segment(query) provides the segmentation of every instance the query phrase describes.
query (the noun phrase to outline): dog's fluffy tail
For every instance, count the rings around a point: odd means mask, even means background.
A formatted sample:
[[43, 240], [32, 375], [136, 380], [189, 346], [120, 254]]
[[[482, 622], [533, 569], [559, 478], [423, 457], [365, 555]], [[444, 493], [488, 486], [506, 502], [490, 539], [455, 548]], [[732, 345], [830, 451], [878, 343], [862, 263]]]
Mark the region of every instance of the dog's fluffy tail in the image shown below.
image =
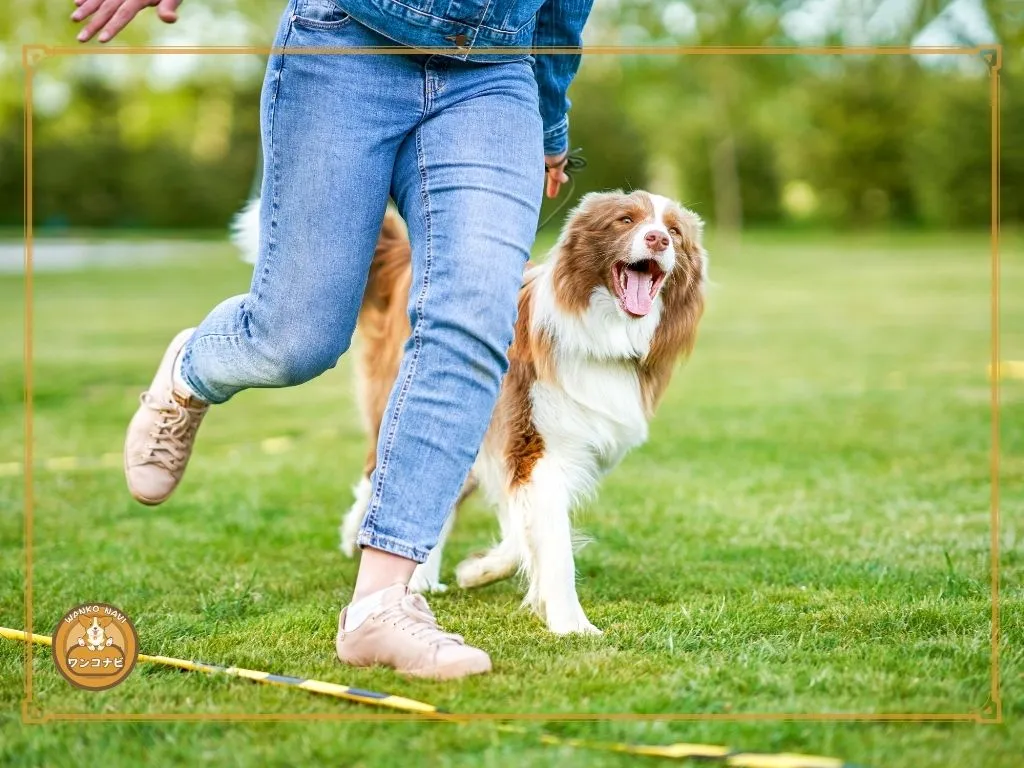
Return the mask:
[[256, 263], [259, 250], [259, 234], [260, 198], [252, 198], [243, 209], [236, 214], [231, 224], [231, 240], [240, 251], [244, 261], [251, 263]]

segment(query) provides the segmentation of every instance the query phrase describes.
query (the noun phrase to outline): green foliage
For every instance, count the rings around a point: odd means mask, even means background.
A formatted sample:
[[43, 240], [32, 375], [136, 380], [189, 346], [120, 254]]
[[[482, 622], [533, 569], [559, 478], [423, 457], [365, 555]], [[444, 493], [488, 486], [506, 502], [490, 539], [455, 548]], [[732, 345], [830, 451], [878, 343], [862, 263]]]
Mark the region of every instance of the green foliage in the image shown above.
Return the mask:
[[[56, 119], [39, 119], [35, 130], [33, 154], [35, 225], [51, 231], [66, 228], [135, 228], [190, 229], [222, 228], [245, 200], [253, 180], [259, 149], [258, 118], [259, 94], [257, 89], [240, 90], [227, 83], [206, 81], [164, 93], [142, 94], [114, 89], [100, 80], [88, 79], [77, 84], [75, 100], [69, 110]], [[12, 206], [0, 209], [0, 225], [17, 226], [22, 212]], [[0, 173], [4, 188], [14, 191], [14, 173]]]
[[[648, 153], [644, 135], [629, 119], [624, 89], [611, 87], [597, 78], [580, 78], [572, 94], [573, 104], [570, 118], [571, 130], [570, 140], [572, 149], [580, 148], [589, 165], [575, 176], [572, 196], [573, 201], [590, 191], [613, 189], [641, 189], [647, 186], [649, 179], [647, 164]], [[542, 221], [552, 214], [556, 206], [570, 203], [560, 198], [553, 201], [546, 201], [541, 215]], [[558, 226], [564, 217], [556, 214], [552, 221], [552, 226]], [[610, 77], [615, 77], [616, 68], [609, 67]]]
[[[991, 157], [991, 121], [988, 94], [973, 83], [942, 81], [934, 84], [935, 96], [922, 104], [916, 116], [917, 125], [933, 127], [931, 141], [912, 142], [908, 149], [909, 179], [921, 219], [936, 227], [958, 227], [983, 225], [989, 221], [991, 193], [990, 175]], [[1020, 177], [1020, 168], [1011, 163], [1003, 169], [1010, 174], [1011, 188], [1018, 188], [1015, 177]], [[1004, 121], [1021, 118], [1011, 112], [1003, 115]], [[1004, 200], [1013, 207], [1013, 195], [1004, 195]], [[1009, 221], [1021, 221], [1020, 217], [1011, 215]]]
[[[991, 146], [989, 80], [980, 60], [899, 56], [633, 56], [588, 56], [572, 89], [571, 145], [582, 148], [591, 165], [577, 177], [575, 197], [592, 189], [649, 187], [684, 200], [719, 228], [789, 224], [846, 227], [987, 228], [989, 221]], [[231, 72], [231, 56], [210, 56], [178, 86], [163, 89], [163, 76], [152, 73], [152, 57], [131, 57], [128, 77], [114, 78], [97, 57], [50, 57], [38, 70], [33, 162], [36, 227], [221, 229], [250, 191], [258, 155], [259, 65], [245, 78]], [[680, 31], [665, 4], [636, 1], [596, 7], [587, 41], [669, 44], [791, 45], [783, 13], [802, 7], [801, 1], [692, 0], [693, 29]], [[1024, 224], [1024, 60], [1011, 54], [1024, 38], [1024, 19], [999, 0], [985, 1], [997, 37], [1008, 44], [1002, 75], [1002, 213], [1004, 224]], [[220, 1], [182, 6], [182, 18], [230, 19], [231, 24], [189, 28], [198, 42], [230, 41], [266, 44], [280, 5], [276, 0]], [[22, 221], [20, 92], [15, 88], [0, 92], [0, 227], [19, 227]], [[23, 13], [0, 21], [0, 40], [70, 43], [75, 32], [58, 3], [37, 7], [19, 0]], [[919, 2], [913, 19], [884, 42], [906, 43], [941, 11], [945, 2]], [[148, 10], [126, 31], [125, 42], [163, 42], [170, 33]], [[62, 88], [67, 105], [47, 110], [40, 106]], [[9, 72], [16, 62], [12, 49], [0, 68]]]

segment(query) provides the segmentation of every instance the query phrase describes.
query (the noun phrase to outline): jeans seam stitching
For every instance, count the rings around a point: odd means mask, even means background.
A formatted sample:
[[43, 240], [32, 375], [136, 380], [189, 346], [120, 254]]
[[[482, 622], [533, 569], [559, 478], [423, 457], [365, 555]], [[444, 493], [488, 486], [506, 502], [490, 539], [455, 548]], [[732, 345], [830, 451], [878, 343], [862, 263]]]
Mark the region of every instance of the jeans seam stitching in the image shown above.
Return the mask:
[[194, 349], [200, 343], [211, 338], [226, 339], [237, 346], [238, 342], [238, 334], [205, 333], [200, 336], [192, 336], [188, 341], [184, 352], [181, 357], [180, 368], [181, 377], [188, 386], [207, 403], [216, 404], [224, 402], [219, 394], [208, 388], [191, 374], [190, 369], [194, 354]]
[[412, 543], [407, 540], [374, 532], [361, 532], [356, 542], [363, 546], [371, 546], [375, 547], [379, 544], [390, 546], [403, 551], [403, 556], [410, 556], [419, 563], [421, 558], [425, 560], [430, 552]]
[[[254, 303], [259, 301], [271, 268], [272, 258], [276, 243], [274, 238], [280, 201], [279, 194], [279, 171], [278, 154], [275, 148], [275, 135], [277, 106], [286, 60], [286, 49], [294, 24], [290, 21], [281, 46], [281, 64], [276, 74], [273, 95], [271, 99], [269, 125], [270, 175], [273, 186], [270, 203], [271, 214], [267, 234], [266, 260], [252, 295]], [[248, 330], [250, 309], [247, 304], [243, 309], [244, 319], [243, 325]]]
[[[269, 123], [270, 174], [273, 186], [270, 204], [271, 215], [267, 241], [267, 251], [263, 268], [254, 282], [253, 288], [250, 292], [253, 302], [258, 302], [270, 270], [272, 253], [274, 249], [273, 233], [276, 225], [279, 202], [278, 158], [274, 148], [274, 131], [276, 124], [277, 103], [285, 62], [283, 49], [287, 46], [293, 26], [290, 21], [282, 43], [281, 65], [275, 76], [274, 91], [271, 99]], [[250, 308], [247, 302], [243, 302], [241, 324], [247, 335], [251, 335], [249, 328]], [[238, 345], [239, 333], [226, 334], [206, 334], [193, 341], [214, 337], [232, 340]], [[213, 394], [204, 387], [197, 387], [190, 376], [184, 379], [200, 396]], [[193, 340], [191, 340], [186, 358], [191, 361], [191, 348]], [[181, 371], [184, 377], [184, 357]]]
[[[429, 68], [429, 58], [424, 67], [424, 102], [423, 117], [420, 119], [425, 119], [429, 112], [433, 104], [433, 98], [435, 94], [435, 90], [436, 86], [435, 77]], [[418, 140], [417, 136], [417, 151], [419, 153]]]
[[[479, 24], [475, 27], [464, 23], [463, 26], [467, 26], [476, 30], [482, 29], [506, 35], [515, 35], [519, 34], [536, 19], [536, 15], [515, 30], [504, 30], [488, 26], [482, 23]], [[429, 18], [430, 20], [445, 23], [449, 23], [463, 24], [460, 22], [456, 22], [407, 5], [398, 0], [394, 0], [394, 3], [415, 14]]]
[[422, 127], [416, 129], [415, 135], [418, 167], [420, 174], [420, 188], [424, 211], [425, 228], [424, 271], [421, 287], [416, 302], [416, 321], [412, 328], [413, 348], [410, 353], [409, 370], [403, 381], [396, 400], [388, 431], [380, 454], [371, 501], [363, 522], [360, 535], [371, 530], [375, 524], [380, 507], [381, 491], [389, 465], [395, 437], [408, 392], [415, 374], [422, 344], [422, 334], [423, 312], [429, 285], [432, 257], [432, 231], [428, 185], [422, 142]]
[[330, 32], [339, 31], [347, 27], [353, 20], [351, 16], [346, 15], [344, 18], [332, 21], [321, 21], [305, 18], [297, 14], [292, 16], [292, 25], [297, 27], [320, 31], [328, 31]]
[[[210, 402], [209, 395], [212, 393], [205, 391], [205, 387], [198, 386], [193, 377], [189, 374], [188, 367], [190, 365], [192, 357], [192, 347], [189, 345], [185, 350], [181, 356], [179, 371], [183, 380], [197, 395]], [[189, 342], [190, 345], [193, 340], [191, 338]]]

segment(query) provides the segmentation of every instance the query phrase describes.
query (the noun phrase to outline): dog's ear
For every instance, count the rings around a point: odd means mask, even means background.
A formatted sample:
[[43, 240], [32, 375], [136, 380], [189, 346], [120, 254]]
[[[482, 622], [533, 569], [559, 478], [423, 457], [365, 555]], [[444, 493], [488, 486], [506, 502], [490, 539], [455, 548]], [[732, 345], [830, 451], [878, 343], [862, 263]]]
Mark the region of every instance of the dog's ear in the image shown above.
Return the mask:
[[676, 364], [689, 355], [695, 345], [699, 323], [704, 311], [704, 298], [702, 286], [698, 281], [673, 280], [663, 288], [664, 302], [659, 324], [648, 353], [641, 363], [639, 372], [641, 387], [648, 416], [653, 414], [670, 381]]
[[698, 214], [691, 210], [679, 205], [682, 212], [682, 216], [688, 225], [691, 227], [698, 242], [702, 241], [705, 227], [705, 222]]
[[106, 627], [111, 625], [113, 618], [108, 616], [109, 617], [104, 617], [99, 619], [99, 623], [102, 627]]
[[642, 362], [640, 370], [641, 385], [648, 413], [652, 415], [661, 397], [668, 385], [677, 362], [690, 354], [696, 342], [698, 327], [705, 308], [704, 288], [707, 275], [707, 254], [702, 244], [703, 220], [695, 213], [679, 205], [676, 215], [682, 230], [682, 251], [679, 255], [671, 277], [666, 282], [662, 292], [663, 305], [659, 323], [647, 355]]
[[620, 190], [598, 192], [590, 192], [582, 196], [566, 217], [563, 223], [559, 239], [559, 246], [565, 249], [575, 248], [578, 238], [589, 230], [602, 228], [602, 222], [608, 219], [608, 212], [615, 210], [625, 194]]
[[88, 628], [92, 623], [94, 617], [90, 616], [83, 616], [78, 616], [79, 623], [84, 627]]
[[588, 192], [582, 196], [567, 217], [567, 221], [572, 219], [580, 215], [584, 215], [597, 209], [605, 204], [620, 200], [625, 194], [622, 190], [618, 190]]
[[625, 194], [620, 188], [615, 190], [597, 191], [592, 191], [587, 193], [582, 196], [577, 204], [577, 208], [586, 207], [600, 202], [619, 198]]

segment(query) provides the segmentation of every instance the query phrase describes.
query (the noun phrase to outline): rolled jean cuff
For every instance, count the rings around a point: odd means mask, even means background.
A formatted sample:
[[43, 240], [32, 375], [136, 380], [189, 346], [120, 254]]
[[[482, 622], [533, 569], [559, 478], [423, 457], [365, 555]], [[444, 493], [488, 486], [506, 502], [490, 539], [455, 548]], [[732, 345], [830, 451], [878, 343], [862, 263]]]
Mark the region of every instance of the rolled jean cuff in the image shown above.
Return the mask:
[[424, 563], [429, 555], [429, 551], [411, 544], [406, 541], [397, 539], [374, 532], [360, 531], [356, 541], [360, 548], [370, 547], [412, 560], [418, 563]]
[[184, 349], [180, 359], [180, 368], [181, 378], [185, 383], [200, 399], [209, 404], [221, 404], [230, 398], [219, 397], [200, 384], [193, 374], [191, 365], [192, 359], [192, 350], [190, 345], [191, 339]]
[[544, 131], [544, 151], [546, 156], [556, 156], [568, 150], [568, 118], [565, 117], [555, 125]]

